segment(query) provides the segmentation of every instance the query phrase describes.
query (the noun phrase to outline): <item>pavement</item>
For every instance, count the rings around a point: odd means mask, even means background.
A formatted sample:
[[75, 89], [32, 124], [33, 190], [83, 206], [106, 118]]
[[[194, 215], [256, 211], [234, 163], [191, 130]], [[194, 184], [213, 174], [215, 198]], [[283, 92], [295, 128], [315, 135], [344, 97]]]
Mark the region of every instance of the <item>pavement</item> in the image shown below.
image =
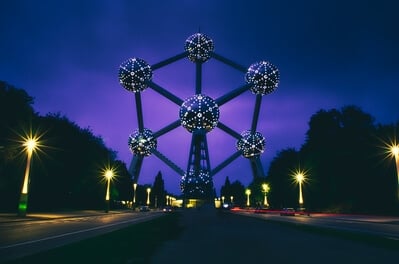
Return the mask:
[[128, 210], [112, 210], [106, 213], [102, 210], [79, 210], [77, 211], [71, 211], [49, 212], [37, 212], [27, 213], [26, 217], [19, 216], [15, 213], [0, 213], [0, 224], [10, 222], [28, 221], [47, 220], [57, 219], [70, 218], [79, 217], [92, 216], [108, 214], [114, 214], [132, 212]]

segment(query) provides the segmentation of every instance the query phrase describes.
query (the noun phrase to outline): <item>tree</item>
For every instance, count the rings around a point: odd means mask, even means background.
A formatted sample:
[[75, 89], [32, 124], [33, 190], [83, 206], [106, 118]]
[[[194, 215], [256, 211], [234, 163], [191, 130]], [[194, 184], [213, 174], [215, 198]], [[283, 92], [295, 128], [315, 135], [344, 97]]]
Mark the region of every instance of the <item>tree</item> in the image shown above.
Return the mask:
[[224, 198], [231, 202], [231, 196], [233, 196], [231, 184], [228, 176], [226, 176], [225, 182], [223, 186], [221, 186], [220, 195], [226, 197]]
[[292, 180], [292, 173], [301, 163], [299, 156], [299, 152], [292, 148], [288, 148], [279, 152], [275, 158], [272, 161], [269, 168], [267, 179], [272, 187], [268, 196], [269, 198], [269, 202], [272, 207], [280, 208], [287, 207], [295, 207], [298, 202], [297, 192]]
[[166, 205], [166, 193], [164, 185], [164, 180], [163, 180], [161, 171], [159, 171], [155, 178], [152, 188], [151, 192], [151, 196], [152, 204], [154, 204], [154, 206], [158, 207]]
[[21, 190], [22, 181], [26, 160], [20, 141], [25, 133], [38, 131], [44, 134], [42, 140], [42, 151], [32, 157], [32, 166], [30, 171], [29, 210], [57, 210], [71, 208], [77, 209], [82, 208], [103, 208], [105, 195], [105, 188], [102, 171], [106, 165], [118, 167], [118, 176], [111, 186], [112, 190], [112, 199], [124, 199], [128, 200], [131, 195], [131, 183], [130, 176], [123, 162], [116, 160], [116, 152], [106, 147], [101, 137], [95, 136], [89, 128], [81, 128], [66, 117], [59, 114], [49, 114], [43, 117], [36, 114], [32, 106], [34, 100], [24, 91], [11, 86], [4, 82], [0, 82], [0, 200], [5, 202], [0, 203], [0, 211], [11, 211], [16, 210]]

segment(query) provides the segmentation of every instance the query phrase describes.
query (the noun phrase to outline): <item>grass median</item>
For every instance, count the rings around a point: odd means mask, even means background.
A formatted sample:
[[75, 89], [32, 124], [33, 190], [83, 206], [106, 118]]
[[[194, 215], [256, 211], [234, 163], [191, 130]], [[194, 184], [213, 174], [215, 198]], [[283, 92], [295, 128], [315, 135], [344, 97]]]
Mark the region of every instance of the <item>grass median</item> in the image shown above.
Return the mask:
[[155, 219], [150, 221], [137, 224], [109, 233], [77, 242], [64, 246], [15, 260], [8, 263], [103, 263], [149, 263], [151, 257], [154, 253], [165, 241], [175, 239], [180, 235], [183, 230], [178, 221], [180, 216], [179, 212], [174, 212]]

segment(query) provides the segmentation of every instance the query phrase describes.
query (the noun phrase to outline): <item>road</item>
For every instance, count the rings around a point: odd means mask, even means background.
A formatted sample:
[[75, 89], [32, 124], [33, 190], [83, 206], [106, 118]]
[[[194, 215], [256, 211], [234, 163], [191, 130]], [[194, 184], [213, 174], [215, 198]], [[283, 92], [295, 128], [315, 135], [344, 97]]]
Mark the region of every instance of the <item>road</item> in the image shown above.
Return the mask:
[[277, 213], [255, 213], [252, 211], [246, 211], [237, 211], [236, 213], [247, 216], [259, 218], [266, 220], [273, 221], [288, 222], [294, 224], [299, 224], [309, 226], [325, 228], [332, 230], [348, 231], [354, 233], [376, 236], [399, 241], [399, 217], [383, 216], [361, 215], [330, 214], [323, 214], [319, 213], [311, 214], [310, 217], [305, 215], [296, 215], [295, 217], [289, 216], [281, 216]]
[[0, 222], [0, 262], [31, 254], [77, 241], [102, 234], [125, 227], [129, 225], [149, 220], [161, 215], [162, 213], [158, 211], [144, 212], [117, 212], [108, 214], [102, 213], [82, 213], [75, 215], [59, 215], [52, 217], [48, 214], [43, 215], [37, 214], [24, 220], [13, 218], [8, 221], [4, 216]]
[[[297, 216], [293, 217], [276, 215], [270, 216], [251, 213], [235, 213], [208, 211], [202, 210], [198, 211], [194, 210], [184, 212], [180, 223], [184, 226], [184, 232], [178, 240], [167, 241], [161, 249], [152, 257], [151, 262], [155, 264], [214, 263], [316, 263], [328, 264], [333, 263], [396, 263], [399, 256], [399, 247], [394, 248], [384, 245], [380, 245], [370, 242], [322, 232], [310, 232], [291, 224], [282, 224], [281, 221], [293, 221], [304, 222], [317, 217]], [[327, 215], [318, 219], [334, 222], [338, 219], [328, 219]], [[276, 221], [266, 221], [267, 217], [272, 217]]]
[[[321, 232], [308, 232], [294, 226], [305, 225], [364, 234], [380, 237], [399, 243], [399, 218], [368, 216], [359, 216], [316, 214], [310, 216], [280, 216], [276, 214], [256, 214], [252, 211], [226, 212], [221, 212], [214, 209], [182, 210], [181, 223], [185, 230], [178, 239], [166, 242], [152, 257], [151, 263], [173, 264], [184, 263], [290, 263], [294, 262], [303, 263], [380, 263], [396, 262], [399, 257], [399, 245], [393, 248], [362, 241], [341, 236], [335, 236]], [[40, 215], [22, 221], [8, 221], [0, 218], [0, 262], [52, 248], [97, 235], [160, 216], [163, 212], [138, 212], [78, 215], [65, 217], [59, 216], [51, 217], [47, 213], [44, 220]], [[286, 222], [291, 224], [280, 224]]]

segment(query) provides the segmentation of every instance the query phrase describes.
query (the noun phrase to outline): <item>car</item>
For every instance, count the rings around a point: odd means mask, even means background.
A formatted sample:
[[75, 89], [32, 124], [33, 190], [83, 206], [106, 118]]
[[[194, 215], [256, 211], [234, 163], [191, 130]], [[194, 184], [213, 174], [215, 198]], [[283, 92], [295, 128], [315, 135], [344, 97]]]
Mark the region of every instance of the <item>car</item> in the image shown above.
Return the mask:
[[150, 211], [150, 210], [149, 206], [140, 206], [139, 209], [140, 212], [146, 212]]
[[310, 216], [309, 210], [308, 212], [306, 209], [307, 208], [298, 208], [296, 211], [297, 214], [301, 215], [305, 215]]
[[294, 208], [283, 208], [281, 212], [280, 210], [280, 215], [283, 216], [295, 216], [295, 212]]
[[163, 208], [162, 211], [165, 212], [172, 212], [173, 210], [171, 206], [167, 206]]

